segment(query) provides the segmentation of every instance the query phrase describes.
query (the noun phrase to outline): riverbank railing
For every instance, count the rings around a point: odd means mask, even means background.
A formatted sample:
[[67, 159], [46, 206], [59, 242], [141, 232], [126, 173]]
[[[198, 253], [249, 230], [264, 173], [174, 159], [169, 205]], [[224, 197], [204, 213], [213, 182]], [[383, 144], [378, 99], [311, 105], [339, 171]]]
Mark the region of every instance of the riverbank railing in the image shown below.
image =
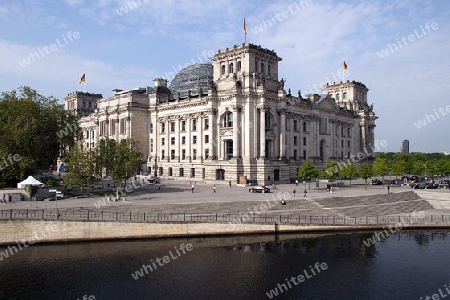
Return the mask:
[[138, 212], [130, 212], [87, 210], [59, 210], [41, 209], [37, 210], [25, 209], [9, 209], [7, 210], [0, 210], [0, 220], [53, 220], [76, 221], [88, 221], [99, 222], [103, 221], [122, 222], [142, 222], [165, 223], [170, 222], [181, 223], [186, 222], [191, 223], [195, 222], [240, 224], [244, 223], [249, 224], [253, 223], [258, 224], [272, 224], [276, 223], [280, 224], [313, 225], [355, 225], [359, 226], [370, 225], [378, 225], [399, 224], [403, 226], [407, 224], [428, 225], [450, 225], [450, 215], [438, 214], [440, 215], [423, 215], [413, 214], [409, 215], [381, 216], [367, 216], [351, 217], [339, 215], [323, 215], [323, 216], [284, 214], [280, 215], [270, 214], [254, 214], [222, 213], [201, 214], [193, 213], [170, 213]]

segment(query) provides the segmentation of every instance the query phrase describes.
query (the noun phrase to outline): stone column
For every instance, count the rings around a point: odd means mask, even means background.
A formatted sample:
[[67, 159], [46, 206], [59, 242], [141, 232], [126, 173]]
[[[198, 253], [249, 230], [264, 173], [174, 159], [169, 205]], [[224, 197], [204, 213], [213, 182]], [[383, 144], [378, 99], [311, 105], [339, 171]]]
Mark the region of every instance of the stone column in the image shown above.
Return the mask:
[[187, 115], [186, 118], [186, 160], [187, 162], [191, 162], [191, 152], [192, 144], [191, 146], [192, 141], [191, 138], [192, 134], [191, 129], [191, 124], [192, 120], [190, 115]]
[[266, 128], [265, 121], [266, 111], [266, 107], [262, 106], [261, 108], [260, 106], [260, 154], [259, 158], [261, 159], [265, 159], [266, 153], [266, 143], [265, 126]]
[[180, 157], [181, 153], [180, 146], [181, 143], [180, 138], [180, 119], [178, 116], [175, 121], [175, 160], [173, 161], [180, 162]]
[[233, 157], [234, 159], [238, 159], [240, 155], [240, 150], [239, 152], [240, 144], [240, 125], [239, 108], [235, 106], [231, 109], [233, 109]]
[[286, 155], [285, 150], [286, 150], [285, 145], [286, 125], [285, 127], [286, 121], [286, 114], [285, 116], [286, 111], [285, 109], [281, 109], [280, 112], [280, 123], [281, 123], [279, 127], [280, 128], [279, 137], [279, 154], [280, 160], [281, 160], [285, 159]]
[[164, 126], [166, 127], [165, 130], [166, 130], [165, 133], [165, 161], [169, 162], [170, 160], [170, 121], [171, 123], [170, 119], [167, 118], [165, 122], [166, 125]]
[[203, 125], [204, 127], [203, 117], [200, 115], [197, 122], [198, 122], [197, 127], [198, 129], [199, 127], [199, 132], [197, 144], [197, 160], [198, 160], [203, 163], [203, 159], [204, 153], [203, 154], [204, 149], [203, 136]]
[[218, 140], [216, 132], [218, 127], [218, 124], [216, 124], [216, 120], [215, 115], [213, 111], [211, 111], [208, 116], [209, 120], [210, 127], [209, 132], [210, 130], [210, 145], [211, 143], [210, 150], [210, 155], [208, 159], [211, 160], [216, 160], [217, 158], [217, 148]]

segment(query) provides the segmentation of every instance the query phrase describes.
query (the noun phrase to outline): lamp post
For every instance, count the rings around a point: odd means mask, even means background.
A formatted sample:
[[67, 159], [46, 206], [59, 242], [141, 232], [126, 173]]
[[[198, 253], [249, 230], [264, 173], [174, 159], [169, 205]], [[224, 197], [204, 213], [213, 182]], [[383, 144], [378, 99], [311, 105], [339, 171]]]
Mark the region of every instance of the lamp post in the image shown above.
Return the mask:
[[154, 176], [156, 180], [157, 174], [157, 158], [155, 154], [154, 165]]

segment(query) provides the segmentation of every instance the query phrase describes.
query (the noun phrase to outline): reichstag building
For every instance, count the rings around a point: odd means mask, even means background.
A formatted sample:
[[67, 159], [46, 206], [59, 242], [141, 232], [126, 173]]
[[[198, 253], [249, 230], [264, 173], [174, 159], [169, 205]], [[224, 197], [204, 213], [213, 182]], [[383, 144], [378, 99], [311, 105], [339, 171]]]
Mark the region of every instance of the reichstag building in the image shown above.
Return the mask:
[[327, 84], [323, 87], [323, 95], [311, 94], [302, 95], [300, 91], [293, 95], [290, 90], [286, 91], [284, 79], [279, 77], [278, 64], [282, 59], [273, 51], [248, 43], [220, 50], [211, 58], [212, 64], [195, 64], [180, 71], [168, 86], [167, 79], [155, 78], [153, 87], [140, 88], [129, 90], [113, 90], [113, 96], [105, 98], [99, 94], [76, 92], [67, 95], [65, 108], [77, 114], [83, 133], [83, 145], [91, 149], [98, 145], [99, 140], [107, 138], [117, 140], [130, 138], [138, 142], [146, 164], [142, 166], [142, 171], [166, 178], [194, 181], [268, 184], [274, 182], [291, 182], [296, 179], [298, 169], [307, 159], [315, 164], [320, 171], [329, 160], [344, 160], [361, 152], [370, 152], [374, 141], [375, 114], [367, 102], [368, 89], [362, 82], [350, 81]]

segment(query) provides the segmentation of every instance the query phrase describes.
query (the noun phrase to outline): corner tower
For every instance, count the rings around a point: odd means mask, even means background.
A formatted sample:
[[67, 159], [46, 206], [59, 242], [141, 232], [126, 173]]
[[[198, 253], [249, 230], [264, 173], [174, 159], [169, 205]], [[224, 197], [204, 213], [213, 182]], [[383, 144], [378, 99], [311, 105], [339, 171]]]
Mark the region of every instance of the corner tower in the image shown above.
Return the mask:
[[247, 92], [255, 91], [257, 86], [264, 86], [267, 90], [278, 91], [278, 62], [282, 60], [275, 52], [249, 43], [244, 43], [240, 45], [220, 50], [210, 59], [213, 63], [213, 78], [217, 85], [217, 90], [226, 90], [232, 88], [237, 81], [240, 81], [240, 86]]

